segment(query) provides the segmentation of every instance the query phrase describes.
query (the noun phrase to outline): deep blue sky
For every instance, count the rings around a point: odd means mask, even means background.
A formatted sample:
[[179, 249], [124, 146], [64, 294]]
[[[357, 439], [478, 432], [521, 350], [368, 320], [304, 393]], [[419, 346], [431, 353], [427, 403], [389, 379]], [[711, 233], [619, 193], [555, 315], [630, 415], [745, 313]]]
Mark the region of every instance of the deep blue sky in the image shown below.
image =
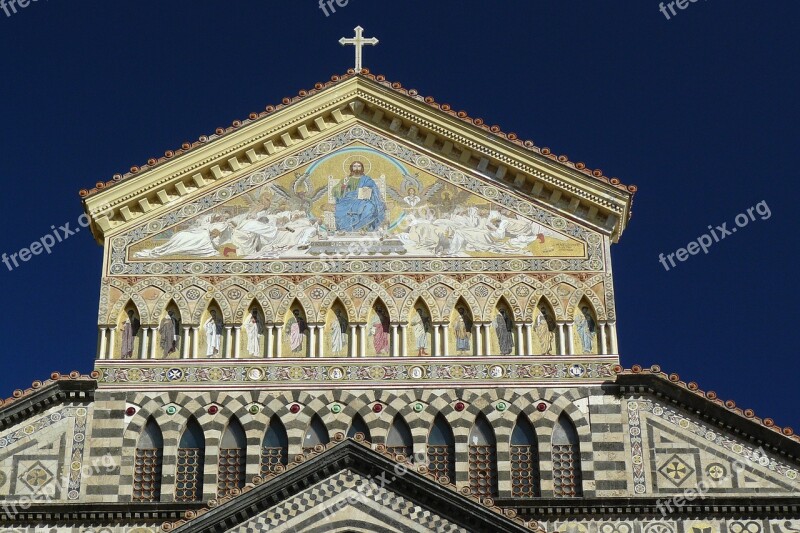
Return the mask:
[[[797, 194], [798, 44], [796, 25], [800, 12], [798, 1], [715, 0], [696, 2], [667, 21], [654, 0], [504, 1], [354, 0], [327, 18], [312, 0], [142, 0], [133, 2], [38, 0], [9, 18], [0, 10], [0, 181], [3, 185], [0, 252], [12, 253], [45, 235], [51, 225], [74, 224], [82, 211], [77, 191], [275, 102], [352, 67], [352, 51], [336, 43], [359, 23], [382, 44], [366, 50], [365, 67], [472, 114], [639, 187], [629, 228], [613, 250], [621, 353], [624, 366], [657, 364], [784, 425], [800, 425], [791, 403], [798, 399], [797, 290], [790, 280], [798, 218], [791, 204]], [[0, 263], [2, 363], [0, 397], [58, 371], [92, 369], [102, 250], [85, 231], [11, 272]], [[766, 200], [772, 218], [755, 222], [668, 272], [658, 263], [658, 254], [673, 252], [707, 230]]]

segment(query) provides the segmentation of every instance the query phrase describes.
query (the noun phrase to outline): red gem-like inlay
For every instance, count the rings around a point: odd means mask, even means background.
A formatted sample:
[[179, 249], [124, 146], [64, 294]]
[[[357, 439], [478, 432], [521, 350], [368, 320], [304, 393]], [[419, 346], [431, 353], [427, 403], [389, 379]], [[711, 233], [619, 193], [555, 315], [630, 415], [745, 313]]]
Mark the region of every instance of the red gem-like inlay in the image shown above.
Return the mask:
[[543, 402], [539, 402], [536, 407], [539, 412], [543, 412], [547, 410], [547, 404]]
[[465, 404], [462, 402], [457, 402], [454, 407], [455, 407], [455, 410], [459, 412], [463, 411], [465, 408]]
[[130, 417], [136, 414], [136, 409], [133, 407], [128, 407], [125, 412], [126, 416]]
[[383, 408], [382, 404], [378, 403], [377, 403], [373, 405], [373, 412], [378, 413], [380, 413], [383, 409]]
[[291, 413], [295, 414], [299, 413], [301, 408], [300, 407], [298, 404], [292, 404], [289, 409]]
[[213, 405], [208, 408], [208, 412], [210, 415], [214, 415], [218, 413], [219, 409], [217, 406]]

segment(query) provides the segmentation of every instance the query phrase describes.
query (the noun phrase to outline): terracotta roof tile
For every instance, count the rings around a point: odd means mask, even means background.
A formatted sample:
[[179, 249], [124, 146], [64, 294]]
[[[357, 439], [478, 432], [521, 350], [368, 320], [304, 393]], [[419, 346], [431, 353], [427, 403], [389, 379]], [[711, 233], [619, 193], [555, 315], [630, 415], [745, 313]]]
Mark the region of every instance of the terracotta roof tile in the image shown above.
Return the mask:
[[151, 158], [144, 165], [131, 167], [129, 172], [114, 175], [111, 180], [97, 182], [93, 189], [82, 189], [79, 193], [82, 198], [88, 197], [131, 177], [154, 168], [163, 163], [226, 135], [240, 128], [270, 115], [306, 98], [353, 77], [360, 76], [374, 81], [399, 93], [423, 102], [464, 122], [480, 128], [493, 135], [579, 171], [586, 175], [633, 194], [637, 191], [636, 185], [624, 185], [616, 177], [608, 178], [601, 169], [592, 169], [582, 162], [573, 162], [565, 155], [556, 155], [547, 147], [537, 147], [531, 139], [523, 141], [514, 133], [504, 133], [499, 125], [488, 125], [480, 118], [472, 118], [464, 111], [454, 111], [448, 103], [440, 104], [432, 97], [423, 97], [414, 89], [406, 89], [400, 83], [387, 81], [383, 75], [373, 75], [366, 69], [357, 74], [351, 69], [344, 75], [335, 75], [327, 82], [317, 82], [313, 89], [299, 91], [298, 96], [283, 98], [281, 104], [267, 106], [264, 112], [251, 112], [246, 119], [233, 121], [231, 126], [217, 128], [213, 134], [200, 136], [196, 142], [184, 142], [179, 149], [165, 151], [164, 156]]
[[37, 380], [33, 382], [30, 388], [24, 390], [18, 389], [13, 392], [12, 396], [4, 400], [0, 397], [0, 411], [1, 411], [26, 398], [33, 394], [61, 381], [95, 381], [99, 376], [98, 372], [94, 371], [88, 375], [84, 375], [77, 371], [72, 371], [67, 375], [63, 375], [57, 372], [52, 373], [50, 379], [42, 381]]

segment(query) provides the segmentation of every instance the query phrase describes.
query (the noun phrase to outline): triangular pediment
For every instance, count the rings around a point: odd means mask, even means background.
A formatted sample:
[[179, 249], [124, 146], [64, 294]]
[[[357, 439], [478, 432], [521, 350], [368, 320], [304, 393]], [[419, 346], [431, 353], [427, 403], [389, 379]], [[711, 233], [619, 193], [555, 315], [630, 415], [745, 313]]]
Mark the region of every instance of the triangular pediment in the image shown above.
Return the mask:
[[[324, 162], [308, 160], [310, 154], [331, 163], [333, 179], [342, 179], [341, 162], [330, 156], [331, 149], [356, 148], [358, 143], [400, 161], [412, 178], [419, 171], [422, 189], [414, 193], [420, 197], [433, 184], [426, 173], [436, 176], [436, 165], [446, 165], [450, 173], [481, 181], [498, 202], [510, 194], [549, 211], [552, 215], [616, 240], [629, 218], [633, 187], [629, 190], [598, 172], [590, 173], [582, 166], [520, 142], [513, 136], [488, 133], [479, 121], [466, 121], [445, 106], [435, 107], [412, 91], [399, 92], [387, 84], [359, 75], [310, 93], [261, 115], [253, 114], [251, 118], [194, 143], [185, 143], [184, 148], [122, 175], [92, 191], [84, 191], [86, 208], [92, 219], [92, 229], [98, 240], [118, 235], [179, 210], [194, 201], [248, 175], [257, 176], [265, 169], [283, 165], [283, 172], [269, 174], [264, 181], [277, 180], [290, 172], [302, 172], [315, 163], [324, 166]], [[396, 191], [400, 205], [415, 183], [387, 169], [387, 188], [380, 191], [390, 199]], [[383, 146], [374, 146], [367, 137], [354, 136], [349, 143], [336, 143], [341, 136], [358, 130], [383, 138]], [[321, 184], [313, 173], [311, 186], [303, 193], [314, 194]], [[405, 151], [416, 153], [415, 161], [404, 160]], [[277, 185], [285, 187], [293, 185], [288, 177]], [[465, 183], [452, 184], [461, 191], [468, 190]], [[385, 164], [376, 158], [376, 169]], [[458, 199], [455, 188], [451, 200]]]
[[464, 173], [453, 166], [397, 142], [368, 127], [358, 125], [323, 140], [294, 155], [195, 195], [180, 207], [133, 228], [112, 243], [114, 272], [136, 269], [136, 262], [183, 262], [195, 260], [216, 260], [224, 263], [223, 271], [237, 272], [236, 261], [267, 259], [384, 259], [388, 257], [454, 260], [526, 259], [600, 261], [600, 236], [522, 196], [506, 189], [485, 178]]
[[290, 465], [288, 470], [255, 486], [248, 486], [242, 494], [201, 512], [191, 518], [172, 525], [169, 529], [182, 533], [201, 531], [220, 531], [243, 532], [248, 531], [303, 532], [310, 533], [336, 531], [420, 532], [517, 533], [537, 531], [536, 525], [514, 517], [515, 513], [502, 511], [487, 500], [482, 503], [473, 498], [458, 494], [453, 486], [445, 486], [420, 473], [409, 463], [398, 463], [388, 457], [352, 440], [346, 440], [328, 446], [323, 452], [306, 457], [303, 461]]

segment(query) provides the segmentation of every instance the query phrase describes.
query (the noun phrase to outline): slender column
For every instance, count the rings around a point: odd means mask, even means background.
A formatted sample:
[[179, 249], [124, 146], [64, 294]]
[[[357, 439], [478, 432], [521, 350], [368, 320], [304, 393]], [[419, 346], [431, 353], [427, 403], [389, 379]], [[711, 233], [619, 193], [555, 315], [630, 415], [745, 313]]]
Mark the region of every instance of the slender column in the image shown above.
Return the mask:
[[108, 359], [114, 359], [115, 355], [116, 333], [116, 327], [110, 327], [109, 330], [110, 339], [109, 342], [109, 346]]
[[[241, 326], [235, 326], [233, 329], [233, 357], [237, 359], [241, 357]], [[249, 351], [248, 354], [249, 357]]]
[[141, 327], [141, 331], [142, 333], [140, 343], [141, 341], [140, 348], [140, 359], [147, 359], [148, 355], [148, 328], [144, 327]]
[[491, 355], [491, 324], [484, 324], [484, 350], [486, 355]]
[[307, 345], [308, 343], [307, 350], [307, 357], [313, 358], [315, 357], [316, 327], [315, 325], [309, 325], [308, 328]]
[[440, 325], [433, 325], [433, 345], [431, 351], [431, 356], [441, 356], [440, 347]]
[[348, 337], [349, 345], [349, 353], [350, 357], [357, 357], [358, 346], [357, 327], [354, 323], [349, 325], [350, 330], [349, 339]]
[[399, 353], [398, 336], [398, 324], [391, 324], [391, 353], [392, 357], [398, 357]]
[[101, 327], [99, 331], [98, 344], [98, 359], [107, 359], [107, 327]]
[[573, 330], [574, 325], [571, 323], [566, 323], [566, 341], [567, 353], [570, 355], [574, 355], [575, 353]]
[[449, 324], [442, 324], [443, 344], [443, 350], [442, 355], [446, 356], [450, 355], [449, 346]]
[[366, 357], [366, 325], [361, 323], [358, 327], [359, 335], [358, 334], [359, 340], [359, 357]]
[[181, 356], [184, 360], [189, 358], [190, 326], [182, 326], [181, 343]]
[[156, 359], [156, 351], [158, 343], [157, 340], [157, 327], [151, 327], [150, 344], [150, 351], [149, 358], [153, 360]]
[[274, 332], [275, 326], [271, 325], [265, 325], [266, 349], [266, 358], [274, 358]]
[[516, 326], [516, 347], [517, 355], [520, 356], [524, 354], [524, 346], [523, 329], [522, 324], [517, 323]]
[[533, 355], [533, 350], [532, 333], [533, 325], [530, 323], [524, 325], [526, 344], [526, 348], [525, 355]]
[[324, 338], [324, 325], [318, 325], [317, 344], [317, 357], [324, 358], [324, 343], [325, 345]]
[[484, 355], [483, 348], [483, 344], [482, 325], [475, 323], [473, 323], [473, 328], [475, 332], [474, 339], [474, 348], [477, 356], [481, 356]]
[[400, 344], [400, 356], [409, 356], [408, 350], [407, 343], [407, 330], [408, 324], [401, 324], [399, 333], [400, 337], [399, 346]]
[[193, 359], [197, 359], [201, 357], [199, 346], [199, 339], [200, 327], [191, 327], [191, 346], [190, 357]]
[[607, 325], [605, 322], [601, 322], [598, 327], [599, 337], [599, 343], [598, 350], [599, 354], [603, 355], [608, 354], [607, 346], [606, 341], [606, 329]]
[[565, 323], [557, 323], [558, 335], [558, 344], [559, 352], [558, 350], [559, 355], [567, 355], [566, 348], [566, 339], [565, 341], [566, 334], [566, 330]]
[[232, 326], [224, 326], [225, 332], [224, 343], [221, 343], [221, 349], [220, 358], [234, 358], [234, 350], [233, 343]]
[[610, 349], [612, 354], [619, 354], [618, 342], [617, 337], [616, 326], [616, 322], [609, 322], [608, 325], [609, 329]]

